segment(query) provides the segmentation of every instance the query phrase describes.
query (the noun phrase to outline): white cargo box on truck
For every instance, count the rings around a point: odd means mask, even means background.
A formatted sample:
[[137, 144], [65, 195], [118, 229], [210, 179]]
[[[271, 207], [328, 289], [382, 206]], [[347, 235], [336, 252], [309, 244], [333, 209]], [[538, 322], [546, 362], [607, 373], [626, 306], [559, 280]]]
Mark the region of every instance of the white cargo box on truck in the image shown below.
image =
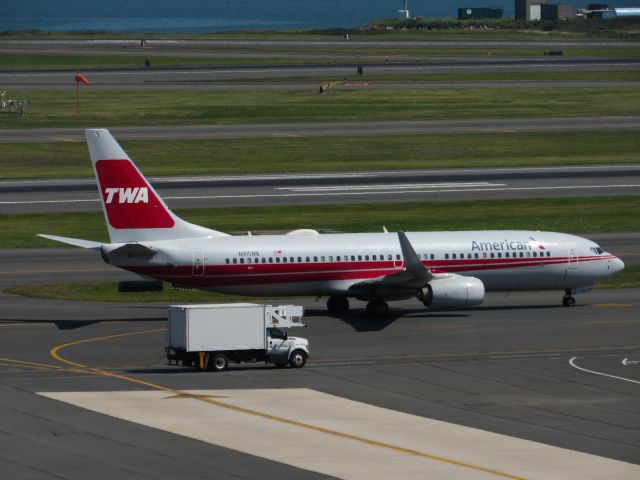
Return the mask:
[[236, 303], [232, 304], [179, 305], [169, 307], [169, 318], [167, 334], [167, 345], [172, 348], [180, 348], [188, 352], [199, 351], [238, 350], [261, 349], [265, 348], [265, 306], [251, 303]]

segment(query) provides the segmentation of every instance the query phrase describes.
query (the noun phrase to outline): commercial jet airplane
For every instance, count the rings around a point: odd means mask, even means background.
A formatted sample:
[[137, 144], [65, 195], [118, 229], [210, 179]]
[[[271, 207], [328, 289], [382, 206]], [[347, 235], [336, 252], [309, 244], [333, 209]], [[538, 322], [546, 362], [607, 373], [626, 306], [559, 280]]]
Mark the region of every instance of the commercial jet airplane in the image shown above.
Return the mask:
[[186, 222], [173, 213], [107, 130], [92, 129], [85, 132], [110, 237], [110, 244], [51, 235], [42, 237], [101, 252], [104, 261], [147, 278], [158, 279], [183, 287], [254, 296], [292, 296], [303, 295], [328, 296], [327, 307], [332, 314], [346, 313], [349, 308], [349, 297], [367, 301], [367, 313], [382, 316], [388, 309], [387, 301], [416, 298], [429, 308], [462, 308], [482, 304], [486, 290], [564, 290], [563, 306], [575, 305], [574, 293], [590, 290], [594, 284], [622, 270], [623, 262], [588, 239], [568, 234], [533, 231], [470, 231], [393, 233], [321, 234], [313, 230], [296, 230], [284, 235], [233, 236]]

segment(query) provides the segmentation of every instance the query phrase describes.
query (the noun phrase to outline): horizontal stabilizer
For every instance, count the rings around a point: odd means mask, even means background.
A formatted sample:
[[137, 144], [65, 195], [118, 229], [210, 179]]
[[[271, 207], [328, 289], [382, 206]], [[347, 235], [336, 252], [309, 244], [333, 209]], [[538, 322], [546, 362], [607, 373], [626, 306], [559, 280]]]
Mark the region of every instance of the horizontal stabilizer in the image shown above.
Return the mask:
[[75, 246], [87, 249], [100, 250], [102, 243], [88, 240], [66, 237], [44, 234], [38, 234], [38, 236], [44, 238]]

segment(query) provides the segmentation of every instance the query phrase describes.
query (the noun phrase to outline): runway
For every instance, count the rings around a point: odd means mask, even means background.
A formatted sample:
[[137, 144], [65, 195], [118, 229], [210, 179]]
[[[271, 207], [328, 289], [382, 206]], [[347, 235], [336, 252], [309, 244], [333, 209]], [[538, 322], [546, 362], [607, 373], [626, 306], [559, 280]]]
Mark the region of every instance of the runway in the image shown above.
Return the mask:
[[[408, 121], [319, 122], [259, 124], [217, 125], [126, 126], [110, 128], [111, 133], [121, 140], [212, 139], [315, 136], [390, 135], [420, 135], [450, 133], [501, 133], [520, 132], [633, 130], [640, 128], [640, 116], [604, 116], [588, 117], [561, 117], [509, 118], [493, 118], [442, 120]], [[75, 141], [84, 142], [84, 131], [80, 128], [35, 128], [33, 129], [0, 129], [0, 143], [20, 143], [66, 141]]]
[[[168, 177], [152, 178], [151, 181], [171, 208], [187, 208], [319, 204], [373, 202], [439, 201], [510, 198], [595, 196], [593, 195], [640, 195], [640, 164], [618, 165], [561, 167], [434, 170], [379, 171], [225, 176]], [[77, 180], [0, 181], [0, 213], [22, 213], [100, 210], [94, 179]]]
[[[424, 61], [409, 60], [402, 62], [364, 62], [356, 58], [353, 62], [341, 63], [329, 63], [325, 62], [301, 64], [245, 65], [210, 67], [167, 67], [135, 68], [83, 69], [83, 74], [90, 78], [92, 89], [103, 89], [107, 90], [151, 88], [170, 89], [182, 88], [195, 89], [219, 88], [210, 82], [239, 80], [248, 81], [282, 79], [298, 79], [306, 77], [329, 80], [355, 76], [357, 67], [362, 64], [364, 77], [370, 76], [505, 72], [565, 72], [588, 71], [640, 71], [640, 58], [525, 58], [494, 58], [466, 59], [450, 58], [443, 61], [437, 58]], [[31, 69], [27, 70], [0, 70], [0, 84], [7, 90], [65, 89], [70, 90], [73, 86], [71, 80], [76, 69]]]

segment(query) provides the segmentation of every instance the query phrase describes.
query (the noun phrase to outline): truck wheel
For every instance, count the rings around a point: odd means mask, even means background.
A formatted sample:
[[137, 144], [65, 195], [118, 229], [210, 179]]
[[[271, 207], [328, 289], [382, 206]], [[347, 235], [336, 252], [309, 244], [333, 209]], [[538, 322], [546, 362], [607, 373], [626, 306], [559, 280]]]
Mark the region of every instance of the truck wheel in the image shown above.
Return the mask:
[[302, 368], [306, 364], [307, 356], [305, 352], [301, 350], [295, 350], [291, 355], [289, 359], [289, 365], [293, 368]]
[[217, 372], [225, 371], [228, 367], [228, 361], [227, 357], [223, 354], [215, 354], [210, 361], [210, 369]]

